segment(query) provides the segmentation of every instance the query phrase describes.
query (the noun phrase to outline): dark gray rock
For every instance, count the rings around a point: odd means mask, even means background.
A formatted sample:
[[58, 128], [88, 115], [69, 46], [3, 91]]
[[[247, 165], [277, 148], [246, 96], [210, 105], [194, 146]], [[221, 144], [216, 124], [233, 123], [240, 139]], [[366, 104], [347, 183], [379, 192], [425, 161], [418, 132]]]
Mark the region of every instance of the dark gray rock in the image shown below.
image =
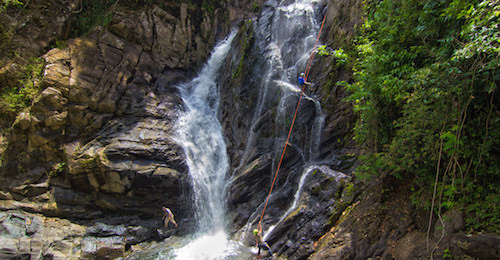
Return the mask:
[[458, 233], [451, 236], [452, 251], [451, 255], [466, 255], [476, 259], [500, 259], [500, 236], [496, 234], [478, 234], [470, 235], [462, 233]]
[[[1, 175], [2, 179], [1, 186], [12, 194], [12, 199], [21, 200], [27, 197], [34, 201], [55, 201], [59, 207], [51, 207], [50, 213], [73, 218], [85, 218], [108, 212], [132, 212], [154, 216], [160, 215], [161, 205], [167, 205], [182, 217], [188, 217], [186, 202], [189, 198], [190, 188], [182, 149], [174, 142], [172, 135], [177, 113], [182, 104], [175, 85], [193, 75], [207, 58], [216, 39], [229, 31], [229, 22], [223, 14], [226, 9], [217, 9], [214, 17], [201, 11], [201, 6], [189, 6], [200, 12], [195, 15], [188, 11], [188, 4], [167, 3], [157, 5], [151, 5], [139, 11], [119, 7], [114, 9], [114, 16], [108, 28], [96, 28], [84, 37], [68, 40], [68, 47], [64, 49], [52, 49], [45, 56], [46, 68], [42, 94], [34, 101], [29, 113], [23, 113], [15, 123]], [[202, 24], [195, 23], [200, 13], [203, 17]], [[39, 7], [30, 3], [29, 8]], [[30, 207], [36, 211], [40, 207]]]

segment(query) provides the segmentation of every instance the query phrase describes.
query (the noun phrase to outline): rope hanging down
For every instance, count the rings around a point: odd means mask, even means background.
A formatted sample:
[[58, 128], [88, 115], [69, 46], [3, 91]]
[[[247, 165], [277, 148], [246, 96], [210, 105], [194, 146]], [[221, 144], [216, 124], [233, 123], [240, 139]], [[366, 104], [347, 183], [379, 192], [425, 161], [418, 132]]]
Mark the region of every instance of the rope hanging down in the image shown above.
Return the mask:
[[[279, 171], [281, 166], [292, 131], [296, 118], [301, 101], [302, 97], [304, 93], [305, 84], [304, 83], [298, 102], [290, 128], [284, 146], [279, 163], [276, 170], [273, 181], [268, 194], [266, 200], [259, 222], [258, 227], [259, 231], [262, 231], [262, 220], [268, 204], [269, 199], [273, 189]], [[325, 15], [322, 22], [312, 53], [309, 58], [308, 61], [305, 72], [305, 79], [306, 81], [310, 70], [310, 66], [316, 52], [314, 51], [316, 48], [326, 19], [326, 15]]]

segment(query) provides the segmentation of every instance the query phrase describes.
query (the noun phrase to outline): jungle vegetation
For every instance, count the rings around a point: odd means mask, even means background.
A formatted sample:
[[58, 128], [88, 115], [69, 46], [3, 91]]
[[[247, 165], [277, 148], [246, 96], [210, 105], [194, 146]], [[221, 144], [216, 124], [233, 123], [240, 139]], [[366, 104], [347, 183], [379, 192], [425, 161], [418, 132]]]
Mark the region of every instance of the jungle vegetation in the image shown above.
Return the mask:
[[412, 183], [414, 204], [425, 207], [437, 216], [448, 210], [460, 210], [464, 213], [468, 231], [486, 231], [499, 233], [500, 177], [500, 99], [496, 89], [500, 79], [500, 0], [372, 0], [365, 3], [365, 18], [354, 44], [356, 60], [353, 65], [354, 82], [346, 87], [351, 94], [347, 101], [353, 102], [355, 111], [359, 117], [354, 130], [354, 137], [360, 149], [362, 165], [356, 169], [357, 176], [367, 178], [385, 172]]

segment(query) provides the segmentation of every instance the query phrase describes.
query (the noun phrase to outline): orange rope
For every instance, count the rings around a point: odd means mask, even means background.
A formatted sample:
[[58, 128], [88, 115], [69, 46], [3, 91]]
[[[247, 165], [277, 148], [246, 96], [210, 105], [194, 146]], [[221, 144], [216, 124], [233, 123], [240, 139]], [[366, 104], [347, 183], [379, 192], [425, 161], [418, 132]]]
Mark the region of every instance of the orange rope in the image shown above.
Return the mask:
[[[309, 58], [308, 63], [306, 67], [305, 76], [305, 80], [307, 80], [308, 75], [310, 71], [310, 66], [313, 59], [316, 53], [316, 51], [314, 51], [312, 53]], [[322, 30], [326, 19], [326, 15], [325, 15], [322, 22], [317, 38], [315, 43], [313, 51], [314, 50], [315, 50], [317, 45], [318, 44], [321, 33]]]
[[[292, 131], [296, 118], [301, 101], [302, 97], [304, 94], [305, 84], [304, 84], [294, 115], [284, 147], [281, 156], [280, 160], [275, 173], [274, 178], [267, 197], [259, 222], [258, 227], [260, 233], [262, 230], [262, 220], [268, 204], [269, 199], [276, 181], [278, 173], [280, 169], [286, 150]], [[310, 67], [312, 60], [315, 55], [315, 51], [313, 51], [309, 58], [307, 66], [306, 65], [305, 80], [306, 80], [309, 73]], [[325, 14], [316, 40], [313, 50], [315, 50], [317, 45], [325, 22], [326, 16]]]

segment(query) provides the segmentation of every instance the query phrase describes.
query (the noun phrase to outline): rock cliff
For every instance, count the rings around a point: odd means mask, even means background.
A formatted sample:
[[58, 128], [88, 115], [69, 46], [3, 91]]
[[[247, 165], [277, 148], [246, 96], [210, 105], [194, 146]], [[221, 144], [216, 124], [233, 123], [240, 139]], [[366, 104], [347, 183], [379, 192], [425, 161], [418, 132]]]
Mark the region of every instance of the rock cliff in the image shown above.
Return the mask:
[[[316, 96], [321, 103], [321, 110], [317, 101], [309, 97], [302, 97], [299, 112], [283, 160], [269, 204], [262, 222], [266, 230], [272, 225], [276, 225], [268, 240], [276, 253], [290, 259], [305, 259], [314, 252], [314, 242], [333, 226], [343, 211], [357, 196], [350, 176], [343, 173], [350, 173], [355, 159], [348, 156], [350, 146], [348, 126], [354, 124], [351, 105], [341, 101], [346, 94], [341, 86], [329, 86], [326, 90], [327, 81], [334, 82], [351, 79], [350, 72], [334, 66], [334, 60], [330, 57], [321, 58], [317, 57], [313, 65], [310, 78], [316, 85], [308, 94]], [[248, 244], [252, 244], [252, 238], [249, 234], [250, 229], [256, 228], [279, 161], [295, 109], [301, 92], [289, 92], [288, 87], [278, 83], [282, 75], [271, 74], [271, 79], [266, 82], [265, 73], [269, 66], [282, 66], [282, 64], [273, 64], [263, 47], [272, 36], [262, 35], [262, 27], [269, 26], [262, 21], [267, 14], [261, 14], [261, 17], [241, 23], [239, 33], [234, 41], [235, 46], [227, 58], [227, 66], [224, 70], [230, 72], [222, 79], [221, 104], [220, 116], [226, 132], [228, 149], [233, 169], [231, 186], [229, 193], [229, 209], [234, 236]], [[329, 18], [325, 26], [325, 31], [336, 28], [339, 17]], [[319, 136], [314, 135], [315, 126], [324, 115], [324, 125]], [[323, 8], [328, 13], [332, 13], [338, 7], [333, 1]], [[328, 40], [332, 37], [347, 37], [343, 35], [325, 33], [323, 37]], [[346, 29], [350, 30], [348, 37], [353, 37], [353, 23]], [[262, 88], [263, 83], [271, 86], [263, 93]], [[318, 151], [314, 150], [314, 141], [318, 142]], [[275, 8], [272, 3], [263, 10]], [[297, 204], [292, 208], [295, 195]], [[311, 163], [317, 165], [308, 168]]]
[[[28, 110], [19, 115], [13, 124], [3, 158], [1, 181], [1, 206], [4, 226], [14, 225], [18, 231], [6, 234], [13, 247], [3, 245], [1, 253], [5, 257], [78, 255], [82, 257], [121, 256], [126, 245], [160, 237], [166, 234], [154, 230], [161, 226], [161, 205], [168, 205], [182, 222], [189, 222], [192, 215], [187, 168], [182, 150], [173, 140], [173, 123], [182, 104], [174, 84], [185, 81], [197, 71], [209, 55], [215, 41], [228, 33], [231, 21], [229, 9], [235, 14], [245, 12], [244, 4], [204, 12], [200, 6], [174, 2], [160, 2], [132, 8], [126, 5], [114, 5], [112, 19], [106, 27], [97, 27], [84, 36], [67, 40], [67, 47], [48, 49], [55, 41], [64, 39], [64, 29], [71, 24], [72, 8], [58, 9], [58, 6], [71, 6], [69, 1], [51, 2], [46, 4], [28, 3], [19, 11], [1, 13], [3, 28], [13, 33], [12, 43], [20, 49], [20, 59], [3, 59], [4, 70], [1, 76], [9, 79], [22, 58], [41, 55], [45, 62], [44, 78], [39, 84], [43, 90]], [[75, 225], [74, 239], [64, 240], [68, 247], [48, 247], [39, 240], [40, 246], [15, 242], [24, 239], [43, 239], [45, 230], [54, 230], [44, 225], [39, 214], [81, 221], [81, 225]], [[105, 223], [96, 225], [113, 225], [113, 231], [89, 231], [94, 223]], [[29, 223], [35, 219], [40, 229], [33, 229]], [[116, 231], [116, 225], [128, 224], [123, 231]], [[31, 213], [16, 213], [17, 209]], [[189, 231], [181, 228], [180, 233]]]
[[[213, 9], [203, 8], [203, 1], [116, 1], [112, 11], [112, 18], [106, 26], [98, 26], [83, 36], [67, 39], [75, 13], [81, 8], [78, 0], [28, 1], [24, 7], [0, 12], [0, 27], [11, 36], [1, 50], [14, 52], [18, 55], [4, 55], [1, 61], [0, 80], [4, 89], [15, 83], [19, 68], [31, 57], [42, 57], [45, 63], [43, 80], [35, 83], [43, 90], [28, 109], [4, 124], [10, 126], [8, 134], [2, 133], [3, 150], [0, 179], [0, 258], [46, 258], [105, 259], [122, 257], [131, 249], [171, 236], [191, 233], [193, 214], [190, 185], [184, 153], [173, 137], [178, 112], [185, 109], [175, 84], [191, 79], [205, 62], [215, 42], [226, 36], [233, 27], [239, 29], [226, 60], [220, 80], [220, 104], [218, 115], [224, 131], [231, 167], [228, 200], [229, 227], [232, 238], [252, 247], [249, 231], [256, 227], [284, 145], [287, 149], [263, 222], [266, 228], [275, 228], [267, 240], [277, 254], [286, 259], [402, 259], [427, 257], [425, 235], [428, 212], [411, 205], [407, 185], [387, 176], [363, 184], [351, 173], [356, 165], [355, 150], [350, 134], [355, 121], [351, 104], [341, 100], [348, 95], [338, 81], [352, 82], [352, 72], [346, 67], [336, 65], [334, 57], [315, 57], [309, 78], [315, 85], [301, 101], [301, 107], [291, 139], [285, 143], [291, 120], [300, 92], [291, 90], [273, 73], [269, 79], [261, 79], [262, 71], [278, 64], [268, 64], [263, 46], [269, 37], [263, 34], [269, 24], [259, 23], [267, 13], [262, 12], [276, 7], [278, 1], [222, 1]], [[449, 248], [461, 255], [485, 259], [498, 258], [498, 236], [482, 234], [467, 236], [460, 232], [464, 228], [460, 213], [455, 213], [440, 225], [432, 226], [431, 244], [441, 239], [440, 230], [446, 230], [442, 246], [435, 251], [441, 256]], [[321, 40], [328, 48], [348, 47], [355, 35], [355, 26], [362, 22], [362, 0], [331, 0], [319, 3], [320, 14], [327, 16]], [[173, 231], [161, 229], [161, 208], [164, 204], [174, 211], [180, 228]], [[277, 82], [262, 92], [260, 87], [271, 81]], [[66, 47], [53, 48], [58, 41], [66, 41]]]

